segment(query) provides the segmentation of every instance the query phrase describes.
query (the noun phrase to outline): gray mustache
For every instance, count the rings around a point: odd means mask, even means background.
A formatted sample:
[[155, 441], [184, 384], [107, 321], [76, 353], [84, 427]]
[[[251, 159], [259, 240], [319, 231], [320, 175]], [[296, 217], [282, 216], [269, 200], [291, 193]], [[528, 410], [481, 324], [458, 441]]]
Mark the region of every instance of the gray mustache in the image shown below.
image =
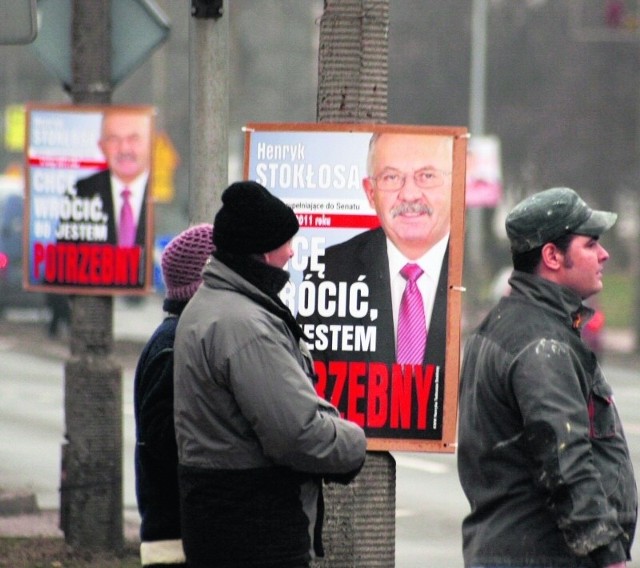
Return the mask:
[[433, 208], [426, 204], [415, 202], [409, 203], [402, 203], [396, 207], [391, 210], [392, 218], [402, 214], [409, 213], [426, 214], [430, 216], [433, 214]]

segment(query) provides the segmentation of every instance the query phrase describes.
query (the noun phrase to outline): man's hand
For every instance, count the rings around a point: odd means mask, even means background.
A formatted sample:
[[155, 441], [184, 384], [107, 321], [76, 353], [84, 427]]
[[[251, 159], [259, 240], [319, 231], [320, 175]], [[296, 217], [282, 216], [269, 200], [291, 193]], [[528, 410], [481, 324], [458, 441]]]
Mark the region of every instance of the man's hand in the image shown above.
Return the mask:
[[627, 564], [626, 562], [618, 562], [620, 563], [611, 564], [605, 567], [606, 568], [626, 568]]

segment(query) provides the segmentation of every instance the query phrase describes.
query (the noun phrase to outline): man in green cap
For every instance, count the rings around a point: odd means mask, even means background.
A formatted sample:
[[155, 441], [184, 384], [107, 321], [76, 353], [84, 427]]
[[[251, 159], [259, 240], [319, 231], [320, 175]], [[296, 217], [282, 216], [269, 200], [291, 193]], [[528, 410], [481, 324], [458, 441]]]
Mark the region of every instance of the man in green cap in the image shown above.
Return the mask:
[[629, 559], [637, 515], [637, 493], [629, 452], [611, 390], [594, 355], [580, 338], [581, 329], [594, 312], [582, 302], [602, 289], [602, 270], [609, 255], [598, 238], [616, 222], [616, 213], [593, 210], [570, 188], [554, 188], [534, 194], [517, 205], [506, 218], [506, 230], [510, 241], [514, 270], [510, 279], [511, 293], [500, 301], [467, 340], [460, 385], [458, 469], [460, 481], [472, 508], [462, 525], [465, 566], [469, 568], [508, 567], [624, 567]]

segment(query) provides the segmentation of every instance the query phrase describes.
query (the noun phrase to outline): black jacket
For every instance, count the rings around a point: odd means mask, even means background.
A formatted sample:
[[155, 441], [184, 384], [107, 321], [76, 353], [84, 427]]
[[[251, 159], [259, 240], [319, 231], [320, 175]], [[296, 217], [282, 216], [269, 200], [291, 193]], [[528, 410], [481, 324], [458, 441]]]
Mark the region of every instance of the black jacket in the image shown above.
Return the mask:
[[637, 494], [630, 456], [612, 394], [593, 353], [582, 342], [579, 329], [593, 313], [573, 291], [535, 276], [515, 271], [510, 281], [512, 293], [500, 301], [469, 339], [465, 348], [460, 391], [458, 468], [462, 486], [472, 507], [463, 524], [465, 566], [489, 564], [583, 567], [599, 567], [628, 559], [636, 524]]
[[[377, 340], [375, 351], [346, 351], [329, 348], [313, 351], [314, 359], [329, 360], [369, 361], [391, 363], [396, 361], [389, 264], [387, 254], [386, 235], [381, 227], [360, 234], [344, 242], [327, 248], [323, 260], [324, 271], [320, 278], [316, 273], [310, 273], [317, 282], [324, 281], [353, 283], [361, 280], [368, 288], [367, 303], [370, 309], [376, 309], [376, 317], [373, 322], [369, 312], [363, 317], [355, 318], [347, 313], [343, 316], [326, 316], [315, 313], [309, 317], [297, 317], [302, 326], [307, 324], [328, 326], [334, 324], [345, 326], [350, 325], [375, 325]], [[431, 319], [428, 326], [429, 334], [424, 363], [432, 363], [444, 368], [446, 342], [448, 257], [448, 252], [444, 256]]]
[[[159, 560], [166, 562], [169, 558], [176, 563], [183, 559], [182, 544], [178, 542], [181, 538], [179, 496], [177, 473], [178, 462], [173, 415], [174, 396], [173, 385], [174, 337], [178, 321], [178, 315], [170, 315], [164, 319], [143, 349], [137, 365], [134, 382], [134, 409], [136, 429], [135, 469], [136, 479], [136, 493], [141, 522], [140, 533], [142, 544], [142, 558], [152, 565]], [[165, 308], [170, 307], [172, 312], [179, 314], [187, 303], [165, 300]], [[151, 543], [164, 542], [159, 548]]]
[[[356, 318], [346, 310], [344, 314], [325, 315], [315, 306], [315, 311], [309, 315], [299, 314], [297, 318], [310, 341], [314, 360], [327, 364], [333, 361], [362, 363], [367, 369], [381, 364], [390, 369], [396, 361], [396, 350], [389, 267], [386, 236], [382, 228], [363, 232], [344, 242], [327, 248], [324, 254], [322, 274], [308, 271], [309, 281], [319, 288], [323, 283], [345, 284], [352, 286], [357, 283], [368, 291], [360, 294], [360, 303], [367, 306], [367, 312]], [[447, 311], [448, 247], [442, 265], [433, 306], [423, 364], [436, 366], [440, 377], [445, 377]], [[417, 395], [413, 397], [411, 414], [413, 422], [409, 429], [391, 428], [387, 423], [382, 427], [371, 426], [373, 421], [364, 420], [366, 435], [381, 438], [415, 438], [417, 432], [426, 439], [438, 439], [442, 437], [442, 421], [429, 419], [437, 415], [437, 409], [443, 407], [444, 395], [444, 381], [439, 388], [433, 387], [428, 395], [428, 403], [426, 426], [420, 429], [415, 422], [419, 415]], [[322, 395], [333, 402], [347, 416], [350, 381], [343, 387], [337, 387], [337, 376], [329, 374]], [[341, 336], [336, 340], [330, 336], [330, 329], [339, 329], [344, 336], [345, 330], [356, 330], [351, 333], [357, 337], [359, 330], [368, 330], [361, 333], [370, 337], [375, 336], [375, 349], [371, 348], [373, 342], [363, 341], [361, 349], [356, 346], [357, 342], [352, 340], [353, 347], [343, 349]], [[369, 410], [363, 398], [357, 412], [366, 417]], [[350, 300], [358, 295], [354, 293]]]
[[[78, 197], [89, 198], [99, 197], [102, 204], [102, 210], [106, 218], [107, 238], [106, 242], [115, 245], [118, 241], [116, 217], [115, 211], [118, 210], [113, 201], [110, 178], [111, 174], [110, 170], [102, 170], [102, 171], [77, 181], [76, 185]], [[141, 246], [146, 243], [146, 196], [143, 201], [139, 217], [137, 220], [137, 227], [135, 240], [135, 244]]]

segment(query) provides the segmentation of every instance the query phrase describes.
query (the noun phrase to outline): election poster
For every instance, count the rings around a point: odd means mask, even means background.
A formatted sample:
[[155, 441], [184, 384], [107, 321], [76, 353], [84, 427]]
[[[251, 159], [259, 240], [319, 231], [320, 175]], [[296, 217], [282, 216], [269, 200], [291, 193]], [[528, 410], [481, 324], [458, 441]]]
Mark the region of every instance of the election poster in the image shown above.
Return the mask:
[[469, 140], [466, 173], [466, 207], [483, 207], [496, 208], [502, 199], [503, 190], [501, 164], [500, 139], [495, 136], [475, 136]]
[[25, 242], [24, 285], [26, 289], [68, 294], [144, 294], [152, 287], [153, 221], [150, 194], [150, 179], [155, 110], [148, 106], [31, 105], [27, 106], [25, 165], [26, 170], [25, 219]]
[[301, 228], [292, 241], [295, 254], [286, 268], [292, 277], [280, 296], [300, 323], [314, 362], [317, 393], [334, 404], [343, 416], [365, 428], [369, 450], [385, 450], [451, 452], [455, 451], [459, 363], [467, 130], [462, 127], [437, 127], [398, 125], [330, 124], [254, 124], [245, 126], [244, 178], [259, 182], [293, 208]]

